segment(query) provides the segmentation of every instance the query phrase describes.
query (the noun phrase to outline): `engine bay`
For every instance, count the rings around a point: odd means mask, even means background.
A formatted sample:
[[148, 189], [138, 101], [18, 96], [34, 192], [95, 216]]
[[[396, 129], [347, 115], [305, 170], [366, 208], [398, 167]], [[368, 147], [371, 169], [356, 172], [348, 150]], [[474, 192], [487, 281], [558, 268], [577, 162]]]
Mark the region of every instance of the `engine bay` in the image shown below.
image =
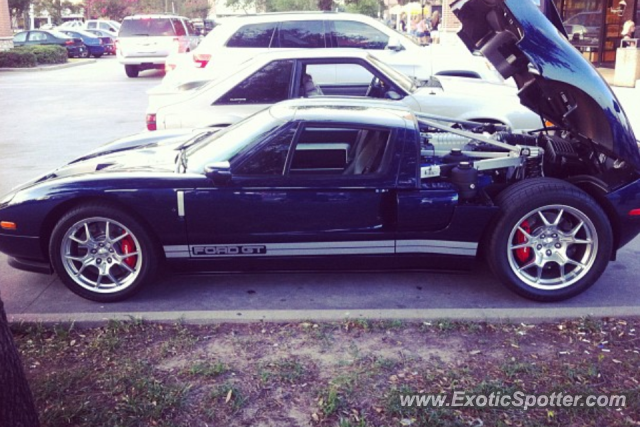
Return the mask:
[[515, 132], [501, 124], [458, 121], [417, 113], [420, 131], [421, 185], [433, 188], [436, 182], [452, 184], [458, 189], [460, 203], [475, 203], [488, 200], [485, 193], [492, 187], [502, 188], [524, 179], [539, 177], [550, 177], [577, 182], [586, 180], [606, 193], [623, 183], [634, 171], [625, 162], [605, 153], [589, 139], [555, 126], [550, 126], [536, 130]]

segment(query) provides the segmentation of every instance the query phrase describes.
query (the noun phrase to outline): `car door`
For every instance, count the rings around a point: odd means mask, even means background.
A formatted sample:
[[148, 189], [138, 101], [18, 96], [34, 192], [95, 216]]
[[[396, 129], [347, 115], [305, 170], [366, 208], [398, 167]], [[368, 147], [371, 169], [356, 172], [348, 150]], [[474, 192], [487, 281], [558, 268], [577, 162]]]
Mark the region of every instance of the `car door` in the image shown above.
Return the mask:
[[397, 137], [403, 131], [376, 126], [342, 125], [328, 121], [321, 123], [290, 123], [231, 163], [232, 179], [228, 184], [216, 185], [185, 192], [185, 209], [192, 257], [303, 256], [394, 253], [394, 222], [396, 210], [395, 188], [399, 163]]
[[53, 44], [53, 42], [47, 33], [40, 31], [30, 31], [27, 40], [26, 45], [40, 45]]
[[25, 32], [21, 32], [16, 34], [13, 38], [14, 47], [15, 46], [22, 46], [26, 44], [28, 33], [26, 30]]

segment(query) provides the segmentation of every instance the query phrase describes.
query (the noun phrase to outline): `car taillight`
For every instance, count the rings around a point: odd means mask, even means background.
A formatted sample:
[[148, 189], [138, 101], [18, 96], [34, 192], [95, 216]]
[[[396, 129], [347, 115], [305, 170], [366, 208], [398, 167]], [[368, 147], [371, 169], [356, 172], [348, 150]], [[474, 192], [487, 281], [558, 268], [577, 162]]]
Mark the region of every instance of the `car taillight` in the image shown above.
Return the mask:
[[72, 40], [66, 40], [65, 43], [65, 45], [73, 45], [74, 43], [74, 41]]
[[196, 64], [198, 68], [205, 68], [211, 58], [211, 54], [194, 53], [193, 55], [193, 59]]
[[146, 116], [146, 120], [147, 128], [149, 131], [153, 131], [157, 130], [156, 119], [156, 114], [147, 114]]

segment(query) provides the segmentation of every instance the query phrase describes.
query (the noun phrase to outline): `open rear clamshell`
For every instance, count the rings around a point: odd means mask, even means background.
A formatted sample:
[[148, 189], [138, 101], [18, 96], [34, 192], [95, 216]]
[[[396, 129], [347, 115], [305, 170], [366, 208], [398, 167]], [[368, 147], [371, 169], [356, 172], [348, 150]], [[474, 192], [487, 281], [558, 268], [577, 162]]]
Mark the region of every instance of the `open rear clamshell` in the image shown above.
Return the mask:
[[531, 0], [456, 0], [450, 6], [463, 25], [458, 35], [470, 51], [482, 53], [496, 68], [504, 78], [513, 77], [519, 89], [519, 95], [522, 104], [551, 122], [573, 133], [593, 141], [602, 151], [612, 157], [625, 160], [640, 172], [640, 155], [637, 142], [627, 117], [611, 89], [593, 66], [568, 41], [555, 7], [549, 2], [545, 2], [548, 19]]

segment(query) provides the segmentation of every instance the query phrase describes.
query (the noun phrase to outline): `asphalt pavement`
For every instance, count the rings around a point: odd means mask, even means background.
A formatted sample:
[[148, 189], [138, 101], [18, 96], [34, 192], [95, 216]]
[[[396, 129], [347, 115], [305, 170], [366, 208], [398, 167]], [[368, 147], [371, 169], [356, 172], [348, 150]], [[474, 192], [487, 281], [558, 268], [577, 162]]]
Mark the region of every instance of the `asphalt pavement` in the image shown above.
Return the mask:
[[[634, 315], [640, 313], [640, 239], [636, 239], [619, 253], [618, 261], [612, 263], [597, 284], [582, 295], [561, 303], [543, 304], [525, 300], [502, 287], [482, 264], [468, 273], [451, 273], [420, 271], [375, 271], [328, 272], [324, 271], [252, 273], [218, 272], [211, 274], [167, 274], [129, 301], [105, 305], [84, 300], [68, 291], [57, 277], [19, 271], [7, 266], [5, 255], [0, 255], [0, 292], [11, 320], [76, 321], [90, 322], [110, 318], [143, 317], [150, 320], [225, 321], [258, 320], [337, 320], [349, 317], [424, 319], [444, 318], [529, 320], [593, 315], [604, 316]], [[0, 111], [4, 112], [0, 125], [0, 194], [33, 177], [44, 173], [99, 145], [120, 137], [144, 130], [144, 114], [147, 102], [146, 91], [160, 82], [162, 75], [156, 71], [144, 71], [137, 80], [127, 78], [121, 65], [113, 57], [103, 57], [91, 64], [65, 69], [34, 73], [0, 73]], [[640, 89], [615, 88], [616, 93], [640, 136]]]

